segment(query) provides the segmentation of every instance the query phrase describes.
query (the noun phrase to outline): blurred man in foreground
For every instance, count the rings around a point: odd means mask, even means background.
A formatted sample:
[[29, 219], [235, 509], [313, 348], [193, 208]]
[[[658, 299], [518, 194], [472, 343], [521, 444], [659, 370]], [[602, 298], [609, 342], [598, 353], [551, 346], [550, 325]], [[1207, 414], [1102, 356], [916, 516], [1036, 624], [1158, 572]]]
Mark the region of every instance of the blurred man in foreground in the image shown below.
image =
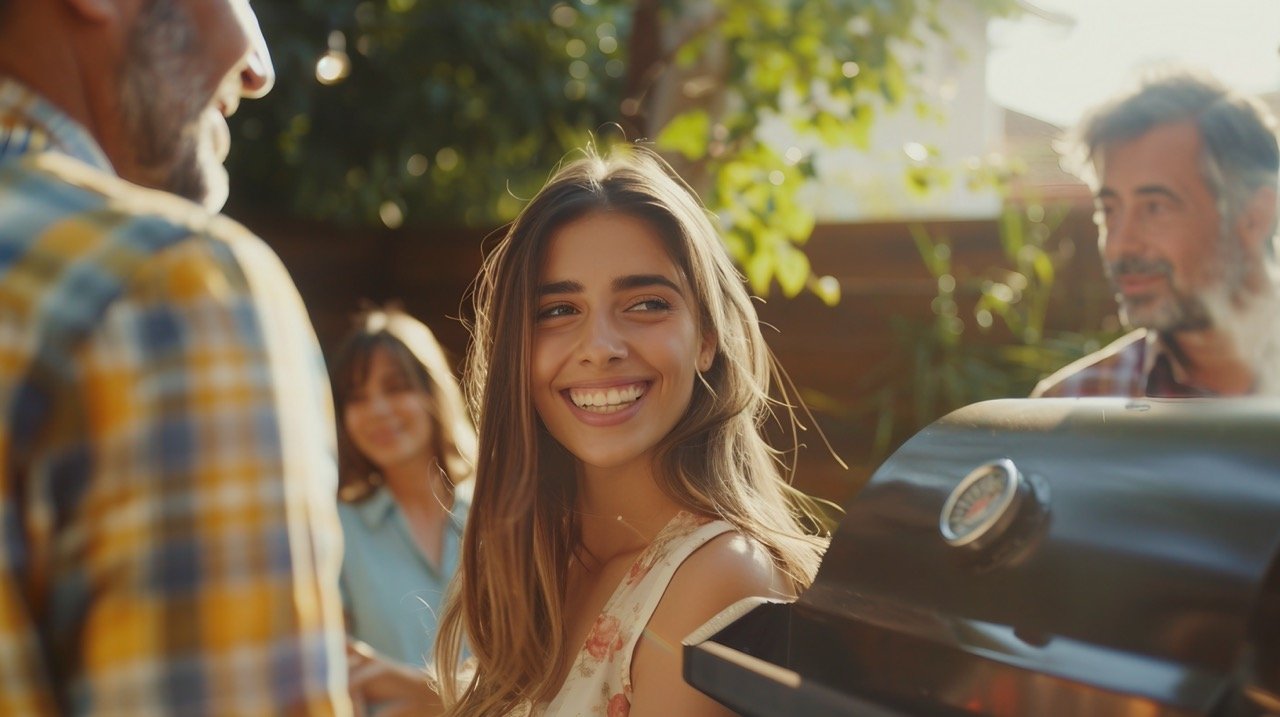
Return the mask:
[[264, 95], [273, 81], [272, 67], [248, 0], [0, 0], [0, 455], [0, 714], [347, 715], [338, 573], [342, 549], [334, 505], [333, 420], [327, 385], [315, 338], [296, 290], [275, 255], [247, 230], [215, 214], [226, 198], [227, 117], [242, 98]]
[[1095, 192], [1100, 251], [1119, 303], [1121, 321], [1135, 330], [1107, 347], [1068, 366], [1039, 383], [1032, 396], [1225, 396], [1280, 392], [1275, 244], [1277, 221], [1277, 177], [1280, 167], [1275, 120], [1260, 103], [1235, 93], [1209, 78], [1183, 71], [1151, 78], [1134, 92], [1112, 100], [1088, 115], [1074, 136], [1080, 173]]

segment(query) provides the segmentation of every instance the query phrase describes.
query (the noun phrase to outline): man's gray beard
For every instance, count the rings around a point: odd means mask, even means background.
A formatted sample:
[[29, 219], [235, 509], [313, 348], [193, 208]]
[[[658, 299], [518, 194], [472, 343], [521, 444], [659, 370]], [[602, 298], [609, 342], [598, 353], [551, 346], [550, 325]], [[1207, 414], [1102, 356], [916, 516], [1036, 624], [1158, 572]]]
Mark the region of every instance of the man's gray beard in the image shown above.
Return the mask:
[[[1169, 281], [1170, 295], [1149, 307], [1132, 305], [1117, 293], [1120, 318], [1123, 324], [1131, 328], [1145, 328], [1162, 333], [1205, 330], [1230, 323], [1230, 315], [1220, 315], [1226, 307], [1249, 301], [1247, 282], [1249, 268], [1240, 240], [1229, 233], [1232, 222], [1231, 217], [1224, 216], [1220, 228], [1213, 260], [1217, 263], [1217, 277], [1210, 285], [1192, 291], [1173, 285], [1172, 268], [1167, 262], [1135, 262], [1147, 270], [1158, 267]], [[1108, 276], [1125, 273], [1126, 259], [1109, 266]]]
[[122, 112], [125, 129], [145, 178], [144, 184], [199, 202], [204, 202], [210, 189], [200, 165], [199, 150], [199, 119], [207, 100], [200, 95], [207, 82], [192, 61], [196, 33], [189, 16], [174, 0], [151, 0], [141, 12], [129, 38], [122, 80]]
[[1170, 296], [1163, 299], [1157, 299], [1152, 306], [1140, 305], [1136, 306], [1121, 296], [1120, 300], [1120, 318], [1123, 324], [1131, 328], [1146, 328], [1162, 333], [1205, 330], [1212, 327], [1214, 323], [1205, 303], [1199, 294], [1187, 294], [1173, 288]]

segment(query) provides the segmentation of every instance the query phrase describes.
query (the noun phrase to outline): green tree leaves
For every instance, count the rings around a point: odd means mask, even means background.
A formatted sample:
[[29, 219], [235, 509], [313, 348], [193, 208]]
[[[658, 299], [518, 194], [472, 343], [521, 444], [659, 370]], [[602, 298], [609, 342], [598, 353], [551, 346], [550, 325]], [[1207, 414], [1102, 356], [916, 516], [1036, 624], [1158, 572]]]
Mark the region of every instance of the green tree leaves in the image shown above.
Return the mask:
[[[233, 208], [355, 224], [398, 226], [494, 226], [510, 219], [566, 153], [585, 144], [649, 138], [666, 154], [721, 219], [725, 241], [760, 294], [776, 284], [787, 297], [809, 289], [829, 302], [839, 300], [838, 282], [815, 275], [802, 248], [815, 222], [798, 191], [813, 173], [805, 157], [780, 156], [758, 136], [763, 119], [783, 115], [799, 130], [832, 145], [867, 146], [878, 109], [913, 97], [911, 48], [923, 33], [946, 37], [938, 0], [368, 0], [338, 3], [319, 0], [256, 0], [255, 8], [271, 48], [280, 80], [269, 98], [245, 104], [235, 118]], [[343, 77], [316, 63], [336, 52], [348, 63]], [[1015, 0], [969, 0], [998, 13], [1012, 9]]]

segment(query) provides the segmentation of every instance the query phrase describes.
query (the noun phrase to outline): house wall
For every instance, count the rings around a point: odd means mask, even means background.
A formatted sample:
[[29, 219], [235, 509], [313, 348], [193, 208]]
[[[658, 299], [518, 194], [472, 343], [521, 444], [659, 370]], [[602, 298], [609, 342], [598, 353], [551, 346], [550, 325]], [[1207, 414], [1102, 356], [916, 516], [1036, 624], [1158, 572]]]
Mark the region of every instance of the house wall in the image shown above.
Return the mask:
[[[814, 157], [815, 178], [805, 189], [806, 199], [815, 209], [819, 222], [836, 223], [897, 220], [902, 218], [937, 219], [988, 219], [1000, 213], [1001, 195], [990, 186], [970, 186], [965, 177], [978, 167], [1002, 160], [996, 158], [1004, 143], [1004, 113], [988, 99], [986, 71], [988, 17], [977, 4], [964, 0], [949, 0], [938, 7], [945, 34], [940, 36], [922, 26], [916, 34], [923, 43], [898, 47], [904, 65], [913, 68], [912, 76], [922, 97], [909, 96], [897, 107], [888, 108], [883, 101], [872, 101], [865, 110], [875, 114], [866, 147], [828, 147], [816, 136], [796, 131], [784, 105], [782, 114], [764, 117], [758, 135], [781, 153], [793, 146]], [[951, 181], [937, 184], [925, 193], [910, 188], [907, 179], [909, 169], [927, 167], [948, 172]], [[927, 112], [918, 111], [922, 99]]]

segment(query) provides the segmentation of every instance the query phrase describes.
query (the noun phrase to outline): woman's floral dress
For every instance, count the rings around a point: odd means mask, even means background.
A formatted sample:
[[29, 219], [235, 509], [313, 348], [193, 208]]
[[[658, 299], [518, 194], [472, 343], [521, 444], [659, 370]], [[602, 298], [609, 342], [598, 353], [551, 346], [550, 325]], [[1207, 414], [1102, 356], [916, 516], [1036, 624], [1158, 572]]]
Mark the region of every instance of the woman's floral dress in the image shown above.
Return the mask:
[[624, 717], [629, 714], [632, 689], [630, 673], [631, 661], [636, 645], [678, 567], [698, 548], [713, 538], [733, 528], [729, 523], [681, 512], [676, 515], [635, 561], [598, 616], [561, 689], [552, 701], [533, 712], [550, 717]]

